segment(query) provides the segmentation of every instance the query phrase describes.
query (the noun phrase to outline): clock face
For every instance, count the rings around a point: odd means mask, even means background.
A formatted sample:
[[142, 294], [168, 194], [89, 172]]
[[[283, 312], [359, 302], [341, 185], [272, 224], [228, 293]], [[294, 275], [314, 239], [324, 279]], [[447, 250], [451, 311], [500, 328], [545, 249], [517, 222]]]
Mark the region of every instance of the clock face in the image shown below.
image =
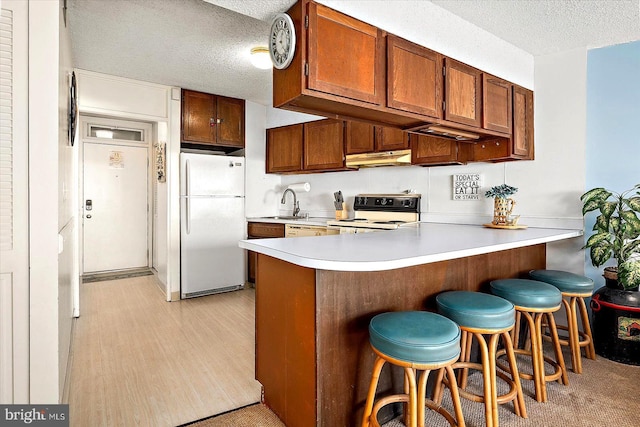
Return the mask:
[[270, 37], [270, 55], [275, 68], [279, 69], [283, 69], [289, 66], [294, 56], [296, 40], [294, 24], [290, 16], [284, 13], [279, 13], [274, 19], [272, 23]]

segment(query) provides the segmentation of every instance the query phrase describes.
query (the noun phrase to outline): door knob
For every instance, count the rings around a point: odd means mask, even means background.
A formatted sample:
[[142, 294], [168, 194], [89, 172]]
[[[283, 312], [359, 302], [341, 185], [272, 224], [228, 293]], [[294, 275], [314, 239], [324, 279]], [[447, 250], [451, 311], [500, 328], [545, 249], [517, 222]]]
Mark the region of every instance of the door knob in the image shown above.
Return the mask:
[[85, 215], [87, 216], [85, 217], [89, 219], [93, 217], [92, 216], [91, 214], [87, 214], [89, 215]]

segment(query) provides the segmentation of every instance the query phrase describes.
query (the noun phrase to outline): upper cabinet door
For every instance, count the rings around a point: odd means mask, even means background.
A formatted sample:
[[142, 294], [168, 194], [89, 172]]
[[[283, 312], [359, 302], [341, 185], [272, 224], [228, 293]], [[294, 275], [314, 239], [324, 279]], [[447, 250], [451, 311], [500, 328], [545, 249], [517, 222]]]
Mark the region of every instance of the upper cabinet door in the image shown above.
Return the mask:
[[375, 145], [376, 151], [384, 151], [408, 149], [409, 147], [409, 137], [408, 133], [396, 128], [382, 127], [376, 127], [376, 132]]
[[304, 170], [320, 170], [343, 169], [345, 165], [344, 144], [344, 121], [330, 119], [304, 123], [303, 151], [304, 155], [303, 166]]
[[277, 128], [267, 129], [267, 154], [266, 173], [290, 172], [302, 171], [302, 150], [303, 124], [285, 126]]
[[512, 123], [512, 106], [511, 83], [483, 72], [483, 128], [509, 134], [511, 133]]
[[512, 150], [513, 154], [524, 159], [533, 160], [534, 156], [534, 126], [533, 121], [534, 117], [533, 104], [533, 92], [527, 89], [514, 85], [513, 90], [513, 121]]
[[201, 143], [216, 143], [216, 109], [215, 96], [210, 94], [186, 90], [183, 90], [182, 120], [183, 134], [182, 141]]
[[445, 109], [444, 118], [447, 120], [480, 128], [481, 124], [482, 79], [482, 75], [481, 71], [469, 66], [456, 61], [449, 58], [445, 58]]
[[375, 151], [375, 147], [374, 126], [367, 123], [355, 121], [348, 121], [346, 124], [346, 154], [354, 154], [367, 153]]
[[384, 47], [384, 38], [380, 29], [315, 3], [310, 3], [308, 13], [309, 20], [308, 37], [308, 88], [314, 90], [373, 104], [382, 105], [384, 101], [385, 68]]
[[388, 35], [387, 40], [387, 107], [438, 118], [442, 118], [442, 55], [393, 35]]
[[241, 99], [230, 98], [218, 96], [217, 99], [217, 145], [244, 147], [245, 135], [245, 101]]
[[412, 153], [412, 164], [417, 165], [432, 165], [455, 164], [460, 164], [465, 163], [465, 159], [460, 159], [458, 148], [459, 144], [456, 140], [447, 139], [426, 135], [411, 134], [410, 137]]

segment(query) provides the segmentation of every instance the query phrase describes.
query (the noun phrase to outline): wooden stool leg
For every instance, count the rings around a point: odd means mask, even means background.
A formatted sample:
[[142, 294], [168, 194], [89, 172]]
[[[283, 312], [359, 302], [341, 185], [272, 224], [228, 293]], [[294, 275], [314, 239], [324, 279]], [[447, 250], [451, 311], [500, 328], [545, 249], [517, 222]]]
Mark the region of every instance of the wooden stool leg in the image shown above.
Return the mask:
[[385, 360], [379, 357], [377, 357], [373, 368], [371, 380], [366, 402], [362, 422], [362, 427], [369, 427], [370, 423], [370, 417], [372, 413], [373, 405], [375, 394], [381, 371], [385, 362]]
[[430, 370], [425, 370], [421, 374], [418, 385], [417, 410], [417, 427], [424, 427], [425, 423], [425, 410], [426, 390], [427, 380], [430, 373]]
[[458, 427], [465, 427], [465, 422], [463, 414], [457, 385], [455, 381], [455, 374], [450, 364], [439, 371], [446, 371], [447, 375], [449, 379], [449, 383], [451, 384], [450, 390], [454, 409]]
[[493, 426], [498, 427], [499, 423], [498, 418], [497, 387], [496, 370], [496, 356], [498, 341], [501, 335], [497, 334], [490, 335], [491, 336], [488, 348], [489, 352], [488, 356], [491, 390], [491, 409]]
[[526, 410], [520, 378], [517, 366], [517, 362], [514, 351], [510, 333], [505, 333], [501, 333], [504, 341], [506, 355], [509, 362], [510, 372], [516, 387], [517, 394], [514, 403], [515, 413], [522, 418], [528, 418]]
[[576, 297], [571, 297], [569, 302], [570, 310], [570, 317], [568, 320], [569, 340], [571, 351], [571, 356], [572, 368], [574, 372], [579, 374], [582, 373], [581, 354], [579, 343], [580, 338], [578, 326]]
[[[493, 423], [494, 419], [492, 410], [494, 397], [493, 394], [495, 387], [492, 386], [491, 382], [492, 374], [490, 370], [491, 363], [489, 359], [489, 352], [486, 341], [482, 335], [478, 333], [474, 333], [478, 343], [481, 354], [482, 361], [484, 394], [485, 416], [487, 427], [494, 427]], [[495, 368], [492, 373], [495, 375]], [[495, 357], [494, 362], [495, 364]]]
[[[461, 354], [459, 360], [463, 362], [469, 362], [471, 358], [471, 352], [473, 340], [473, 334], [463, 330], [461, 333]], [[459, 387], [463, 389], [467, 387], [468, 374], [469, 368], [462, 368], [458, 375], [458, 383]]]
[[[403, 407], [404, 421], [405, 425], [409, 425], [411, 416], [410, 411], [410, 406], [408, 402], [407, 403], [403, 403]], [[410, 391], [410, 387], [409, 383], [410, 379], [408, 377], [405, 372], [404, 379], [404, 393], [408, 396]], [[416, 371], [414, 369], [414, 376]]]
[[544, 369], [544, 365], [540, 366], [540, 360], [541, 350], [538, 339], [539, 333], [536, 333], [536, 323], [535, 316], [527, 312], [522, 312], [522, 313], [527, 321], [529, 328], [529, 338], [528, 340], [531, 345], [531, 353], [533, 377], [536, 401], [543, 402], [543, 392], [542, 388], [544, 385], [544, 380], [540, 381], [540, 375], [541, 369]]
[[[415, 373], [414, 369], [410, 368], [405, 368], [405, 374], [409, 381], [409, 422], [405, 424], [409, 427], [417, 427], [417, 416], [418, 410], [417, 399], [416, 380]], [[424, 404], [424, 399], [421, 403], [422, 407]]]
[[435, 404], [439, 405], [441, 404], [444, 388], [444, 383], [443, 379], [444, 375], [444, 370], [440, 369], [438, 372], [435, 382], [432, 399]]
[[[567, 385], [569, 384], [568, 376], [559, 340], [557, 330], [553, 313], [546, 313], [548, 316], [548, 320], [551, 333], [552, 342], [554, 347], [554, 351], [556, 356], [556, 361], [560, 366], [561, 372], [561, 376], [562, 384]], [[543, 374], [543, 382], [544, 380], [544, 372]], [[542, 359], [542, 360], [544, 364], [544, 359]]]
[[521, 313], [518, 311], [516, 311], [515, 321], [515, 325], [511, 332], [511, 334], [513, 345], [514, 348], [518, 348], [519, 344], [519, 336], [521, 328]]
[[584, 332], [587, 336], [589, 342], [586, 346], [586, 357], [592, 360], [596, 359], [595, 351], [593, 342], [593, 338], [590, 325], [589, 318], [585, 302], [583, 297], [580, 297], [578, 301], [580, 307], [580, 311], [581, 315]]

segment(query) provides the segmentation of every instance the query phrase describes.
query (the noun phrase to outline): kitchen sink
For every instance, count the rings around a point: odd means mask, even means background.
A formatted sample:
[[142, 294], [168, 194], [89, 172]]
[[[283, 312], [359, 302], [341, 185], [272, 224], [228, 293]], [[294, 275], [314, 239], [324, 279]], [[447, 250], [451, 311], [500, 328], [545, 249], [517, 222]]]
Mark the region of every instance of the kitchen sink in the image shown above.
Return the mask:
[[269, 216], [264, 218], [282, 220], [306, 220], [307, 218], [303, 216]]

